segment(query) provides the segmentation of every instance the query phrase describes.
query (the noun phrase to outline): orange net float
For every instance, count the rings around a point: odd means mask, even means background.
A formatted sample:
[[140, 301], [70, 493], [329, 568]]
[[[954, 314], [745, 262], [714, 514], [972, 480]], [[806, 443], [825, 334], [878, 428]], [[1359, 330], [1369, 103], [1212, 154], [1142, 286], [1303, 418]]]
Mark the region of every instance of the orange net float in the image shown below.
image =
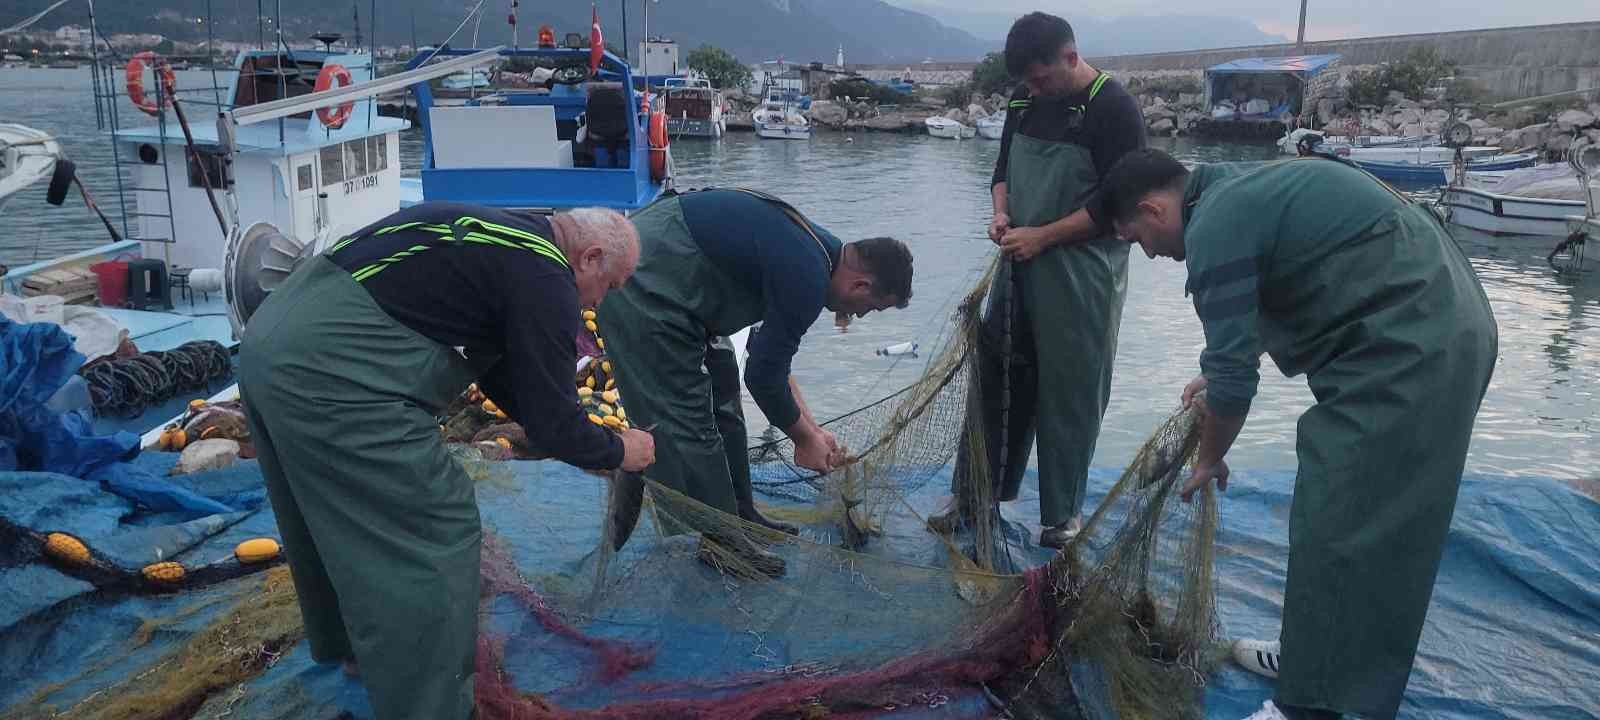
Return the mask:
[[[315, 81], [314, 92], [322, 92], [339, 87], [347, 87], [354, 83], [350, 70], [341, 65], [332, 63], [323, 66]], [[335, 107], [325, 107], [317, 109], [317, 115], [321, 123], [329, 129], [340, 129], [348, 120], [354, 110], [354, 102], [347, 102]]]
[[[176, 89], [175, 76], [170, 66], [163, 58], [152, 51], [143, 51], [133, 56], [127, 64], [125, 69], [126, 89], [130, 102], [142, 111], [150, 115], [156, 115], [171, 105]], [[159, 101], [146, 96], [144, 81], [145, 70], [147, 66], [154, 70], [160, 84]]]

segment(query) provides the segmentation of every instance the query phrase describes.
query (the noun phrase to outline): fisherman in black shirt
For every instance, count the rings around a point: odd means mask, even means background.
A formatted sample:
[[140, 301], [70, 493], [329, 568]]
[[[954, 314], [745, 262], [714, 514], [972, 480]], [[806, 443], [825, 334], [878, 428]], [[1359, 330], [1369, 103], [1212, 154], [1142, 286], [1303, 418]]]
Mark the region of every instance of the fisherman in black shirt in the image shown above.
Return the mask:
[[[1005, 58], [1010, 76], [1022, 81], [1010, 100], [992, 186], [994, 217], [987, 232], [1006, 257], [995, 279], [985, 320], [988, 353], [980, 358], [982, 414], [973, 421], [987, 434], [988, 470], [995, 500], [1015, 500], [1035, 437], [1038, 441], [1042, 545], [1062, 548], [1079, 530], [1089, 468], [1108, 397], [1126, 284], [1128, 244], [1116, 240], [1108, 218], [1100, 217], [1090, 199], [1099, 181], [1124, 154], [1145, 145], [1145, 124], [1135, 99], [1118, 82], [1080, 58], [1070, 24], [1061, 18], [1036, 11], [1017, 20], [1006, 39]], [[929, 521], [935, 530], [948, 531], [991, 509], [982, 506], [965, 470], [971, 464], [960, 458], [956, 464], [955, 509]]]
[[419, 718], [464, 719], [472, 714], [481, 531], [472, 481], [447, 452], [434, 415], [476, 379], [486, 394], [526, 431], [530, 444], [581, 468], [641, 470], [654, 461], [654, 439], [637, 429], [617, 435], [592, 423], [581, 413], [573, 380], [581, 309], [598, 305], [608, 290], [622, 286], [639, 262], [638, 236], [627, 219], [610, 210], [586, 209], [545, 217], [463, 204], [429, 203], [402, 210], [337, 242], [328, 252], [301, 265], [250, 319], [240, 345], [240, 390], [294, 580], [312, 655], [316, 661], [358, 663], [378, 719]]

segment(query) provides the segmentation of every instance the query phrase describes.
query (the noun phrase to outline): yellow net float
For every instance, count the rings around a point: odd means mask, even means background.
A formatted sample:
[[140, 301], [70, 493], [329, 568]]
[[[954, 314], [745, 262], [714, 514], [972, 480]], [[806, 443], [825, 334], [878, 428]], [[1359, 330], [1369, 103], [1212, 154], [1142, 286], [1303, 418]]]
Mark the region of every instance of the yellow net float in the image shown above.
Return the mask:
[[494, 442], [502, 448], [509, 449], [512, 447], [512, 442], [507, 438], [502, 436], [495, 438]]
[[608, 374], [612, 373], [612, 368], [611, 364], [608, 360], [602, 362], [601, 367], [602, 371]]
[[619, 428], [622, 424], [621, 420], [613, 415], [603, 418], [603, 422], [606, 427], [613, 428]]
[[585, 320], [585, 327], [591, 332], [597, 332], [598, 328], [597, 323], [593, 320]]
[[605, 403], [600, 403], [596, 408], [601, 416], [615, 415], [615, 411], [613, 407]]
[[580, 399], [586, 399], [592, 396], [594, 392], [593, 388], [585, 386], [577, 388], [577, 393]]
[[205, 405], [205, 401], [202, 399], [193, 399], [188, 404], [188, 409], [192, 411], [198, 410]]
[[88, 564], [92, 558], [86, 545], [74, 536], [58, 532], [52, 532], [47, 535], [44, 550], [46, 555], [61, 562], [77, 566]]
[[184, 567], [180, 563], [168, 561], [156, 563], [145, 566], [141, 571], [142, 576], [149, 582], [164, 584], [174, 584], [182, 581], [186, 574]]
[[599, 415], [591, 413], [588, 417], [591, 422], [597, 425], [604, 425], [604, 421]]
[[609, 389], [601, 394], [601, 397], [604, 402], [614, 404], [618, 402], [619, 398], [619, 394], [614, 390]]
[[614, 390], [616, 386], [616, 382], [614, 378], [612, 379], [608, 379], [605, 387], [607, 391], [608, 390]]
[[498, 414], [499, 410], [496, 404], [491, 400], [485, 399], [482, 404], [481, 407], [484, 412], [491, 414]]
[[591, 390], [596, 386], [596, 382], [595, 377], [591, 376], [585, 379], [585, 386]]
[[584, 320], [589, 321], [593, 321], [597, 319], [597, 313], [593, 310], [587, 309], [582, 311], [582, 316]]
[[278, 542], [269, 538], [255, 538], [241, 543], [237, 546], [234, 553], [239, 562], [246, 564], [251, 564], [263, 562], [276, 558], [280, 552], [281, 548]]
[[604, 350], [605, 346], [604, 340], [598, 337], [596, 340], [598, 349]]

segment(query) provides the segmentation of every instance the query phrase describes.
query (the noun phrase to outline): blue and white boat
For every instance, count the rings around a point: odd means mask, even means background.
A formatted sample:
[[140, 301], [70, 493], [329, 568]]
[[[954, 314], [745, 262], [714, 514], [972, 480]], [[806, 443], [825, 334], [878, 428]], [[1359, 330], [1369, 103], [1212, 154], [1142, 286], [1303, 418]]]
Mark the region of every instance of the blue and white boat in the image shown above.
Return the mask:
[[[600, 206], [628, 212], [649, 204], [668, 186], [670, 172], [664, 114], [649, 112], [645, 93], [636, 90], [631, 66], [611, 53], [603, 53], [597, 74], [589, 73], [590, 51], [586, 48], [541, 47], [497, 50], [497, 57], [522, 59], [555, 69], [550, 89], [502, 90], [468, 100], [463, 106], [437, 106], [432, 90], [425, 83], [412, 86], [424, 142], [420, 178], [401, 181], [401, 206], [427, 201], [451, 201], [547, 211], [584, 206]], [[447, 48], [422, 52], [407, 65], [408, 70], [421, 68], [432, 58], [464, 57], [480, 50]], [[663, 125], [656, 142], [650, 142], [652, 121]]]
[[[1351, 162], [1385, 181], [1408, 186], [1439, 186], [1447, 183], [1447, 173], [1452, 170], [1452, 162], [1440, 161], [1417, 163], [1370, 160], [1350, 158]], [[1473, 172], [1491, 172], [1533, 167], [1539, 158], [1535, 153], [1515, 153], [1511, 154], [1499, 154], [1466, 161], [1467, 170]]]

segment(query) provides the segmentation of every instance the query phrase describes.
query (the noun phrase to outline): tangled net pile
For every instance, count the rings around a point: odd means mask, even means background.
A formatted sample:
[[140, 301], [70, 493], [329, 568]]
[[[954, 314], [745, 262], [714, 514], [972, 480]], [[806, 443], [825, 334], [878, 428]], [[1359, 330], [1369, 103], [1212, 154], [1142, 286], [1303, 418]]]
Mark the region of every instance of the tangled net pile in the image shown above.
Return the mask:
[[[1183, 469], [1197, 447], [1198, 427], [1193, 411], [1177, 411], [1144, 445], [1071, 546], [1045, 564], [1016, 575], [985, 569], [984, 548], [1005, 543], [998, 513], [972, 531], [977, 552], [957, 552], [953, 538], [943, 538], [953, 562], [924, 567], [873, 552], [871, 538], [889, 527], [922, 526], [909, 501], [951, 458], [960, 456], [980, 490], [991, 485], [983, 451], [984, 433], [963, 418], [978, 392], [975, 377], [981, 308], [993, 269], [958, 309], [958, 330], [915, 385], [831, 425], [858, 453], [847, 468], [822, 477], [796, 469], [786, 442], [751, 448], [755, 481], [770, 494], [810, 503], [809, 520], [840, 523], [845, 541], [837, 545], [784, 535], [722, 513], [651, 482], [647, 512], [658, 532], [655, 542], [628, 557], [611, 557], [603, 546], [574, 577], [522, 581], [486, 557], [486, 597], [520, 592], [547, 631], [559, 626], [589, 652], [587, 681], [605, 692], [559, 691], [536, 697], [518, 689], [498, 663], [524, 641], [487, 632], [479, 654], [478, 698], [484, 718], [814, 718], [867, 715], [897, 708], [938, 707], [956, 693], [983, 691], [1014, 717], [1201, 717], [1201, 690], [1216, 659], [1212, 552], [1217, 510], [1209, 490], [1191, 505], [1177, 498]], [[787, 577], [768, 582], [745, 554], [673, 531], [686, 527], [715, 538], [739, 537], [777, 553], [787, 561]], [[656, 628], [648, 648], [601, 639], [621, 628]], [[706, 644], [718, 647], [717, 658], [703, 656]], [[936, 536], [924, 533], [921, 542], [938, 546]]]
[[91, 403], [98, 414], [134, 417], [149, 406], [167, 401], [181, 393], [204, 390], [212, 381], [227, 377], [231, 372], [231, 360], [227, 349], [215, 341], [193, 341], [169, 351], [156, 351], [86, 365], [80, 372], [89, 385]]

